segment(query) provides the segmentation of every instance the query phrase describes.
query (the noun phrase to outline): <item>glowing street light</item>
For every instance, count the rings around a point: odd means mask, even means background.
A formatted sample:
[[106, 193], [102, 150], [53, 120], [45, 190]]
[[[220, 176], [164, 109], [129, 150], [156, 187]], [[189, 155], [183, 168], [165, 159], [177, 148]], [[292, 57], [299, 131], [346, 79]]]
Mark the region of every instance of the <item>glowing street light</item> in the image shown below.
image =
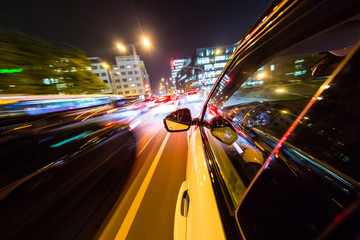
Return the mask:
[[262, 79], [267, 75], [263, 72], [261, 72], [257, 74], [257, 78], [260, 79]]
[[146, 47], [150, 47], [151, 43], [150, 45], [150, 42], [147, 37], [143, 37], [143, 43]]
[[[128, 45], [132, 47], [133, 55], [135, 56], [136, 54], [137, 56], [136, 51], [135, 45], [138, 45], [135, 43], [127, 44], [123, 44], [119, 42], [118, 44], [117, 42], [117, 48], [122, 51], [125, 52], [127, 50], [125, 46]], [[152, 45], [151, 44], [147, 37], [143, 37], [142, 42], [143, 45], [148, 48]]]
[[118, 43], [117, 46], [121, 51], [126, 51], [126, 50], [125, 46], [120, 43]]

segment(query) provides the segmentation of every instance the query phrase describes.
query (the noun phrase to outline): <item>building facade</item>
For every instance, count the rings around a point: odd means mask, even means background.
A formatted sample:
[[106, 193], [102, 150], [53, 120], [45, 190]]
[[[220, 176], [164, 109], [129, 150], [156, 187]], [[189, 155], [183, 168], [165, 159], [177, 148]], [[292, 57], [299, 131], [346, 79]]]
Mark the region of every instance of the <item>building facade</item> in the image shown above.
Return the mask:
[[135, 56], [131, 55], [129, 56], [118, 56], [115, 58], [116, 62], [116, 65], [112, 65], [107, 68], [105, 67], [105, 63], [100, 57], [95, 57], [89, 58], [92, 64], [92, 68], [91, 71], [101, 79], [105, 83], [110, 87], [111, 91], [107, 92], [119, 95], [123, 95], [125, 97], [131, 97], [135, 96], [138, 97], [147, 97], [151, 95], [151, 90], [149, 76], [146, 70], [144, 62], [140, 60], [138, 55]]
[[105, 65], [106, 64], [101, 58], [97, 57], [92, 57], [88, 59], [92, 62], [91, 63], [92, 67], [91, 72], [98, 76], [101, 80], [109, 86], [110, 90], [106, 92], [102, 92], [105, 93], [114, 93], [113, 84], [111, 77], [109, 69], [106, 68]]
[[190, 61], [184, 62], [183, 68], [174, 69], [178, 60], [183, 60], [181, 59], [173, 59], [171, 62], [172, 67], [172, 71], [177, 70], [177, 74], [173, 78], [176, 83], [177, 88], [178, 92], [185, 92], [191, 89], [201, 90], [207, 92], [209, 92], [218, 77], [221, 73], [227, 62], [230, 58], [232, 54], [235, 50], [238, 44], [237, 42], [236, 44], [232, 45], [217, 47], [200, 48], [196, 49], [196, 52]]
[[131, 55], [129, 56], [116, 56], [116, 66], [113, 66], [112, 73], [115, 85], [115, 94], [125, 95], [125, 97], [136, 96], [142, 96], [146, 97], [151, 95], [151, 90], [150, 85], [149, 76], [146, 70], [144, 62], [140, 60], [138, 55], [135, 56]]
[[172, 85], [175, 89], [175, 90], [177, 89], [176, 78], [180, 70], [184, 68], [184, 67], [189, 65], [191, 61], [191, 58], [189, 57], [186, 58], [173, 59], [172, 58], [170, 62], [171, 70], [171, 77]]

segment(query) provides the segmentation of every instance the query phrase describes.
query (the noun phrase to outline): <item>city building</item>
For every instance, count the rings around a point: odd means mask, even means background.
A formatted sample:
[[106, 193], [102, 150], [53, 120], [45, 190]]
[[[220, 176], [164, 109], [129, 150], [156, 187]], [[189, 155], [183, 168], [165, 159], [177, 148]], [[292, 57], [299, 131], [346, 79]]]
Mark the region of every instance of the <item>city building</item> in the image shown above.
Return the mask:
[[173, 59], [172, 58], [170, 62], [171, 70], [171, 79], [172, 85], [175, 89], [173, 90], [176, 90], [176, 78], [180, 70], [184, 68], [184, 67], [189, 65], [191, 61], [191, 58], [189, 57], [186, 58]]
[[106, 68], [105, 65], [106, 64], [101, 58], [97, 57], [92, 57], [88, 59], [92, 62], [91, 63], [92, 67], [91, 72], [98, 76], [101, 80], [109, 86], [110, 90], [107, 91], [102, 93], [114, 93], [113, 84], [111, 77], [109, 69]]
[[[207, 92], [209, 92], [215, 82], [217, 78], [221, 73], [227, 62], [230, 58], [232, 54], [235, 50], [238, 43], [231, 45], [218, 47], [198, 48], [195, 53], [191, 60], [185, 61], [181, 61], [184, 59], [175, 59], [171, 60], [171, 74], [177, 70], [176, 75], [172, 77], [175, 81], [178, 92], [185, 92], [191, 89], [201, 90]], [[176, 66], [179, 61], [183, 65]]]
[[132, 96], [143, 97], [147, 97], [151, 95], [151, 90], [149, 76], [146, 70], [144, 62], [140, 60], [138, 55], [135, 56], [131, 55], [129, 56], [118, 56], [114, 59], [116, 60], [116, 65], [107, 65], [100, 57], [95, 57], [89, 58], [92, 64], [92, 68], [91, 71], [101, 79], [105, 83], [109, 86], [111, 90], [105, 93], [111, 93], [128, 97]]
[[146, 97], [151, 95], [151, 90], [150, 85], [149, 76], [146, 70], [144, 62], [140, 60], [138, 55], [135, 56], [131, 55], [129, 56], [116, 56], [116, 66], [113, 66], [112, 74], [114, 79], [115, 93], [118, 94], [126, 96], [124, 97], [135, 96]]

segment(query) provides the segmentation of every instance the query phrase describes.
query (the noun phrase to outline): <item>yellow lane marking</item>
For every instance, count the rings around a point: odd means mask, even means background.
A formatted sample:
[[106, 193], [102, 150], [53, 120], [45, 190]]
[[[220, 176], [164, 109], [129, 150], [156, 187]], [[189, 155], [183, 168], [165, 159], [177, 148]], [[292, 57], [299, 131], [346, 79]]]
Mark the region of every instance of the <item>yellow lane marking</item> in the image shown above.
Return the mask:
[[130, 208], [115, 238], [115, 240], [121, 240], [125, 239], [129, 231], [136, 214], [144, 196], [151, 179], [154, 173], [161, 156], [167, 142], [170, 135], [168, 132], [154, 160], [139, 190], [136, 195]]

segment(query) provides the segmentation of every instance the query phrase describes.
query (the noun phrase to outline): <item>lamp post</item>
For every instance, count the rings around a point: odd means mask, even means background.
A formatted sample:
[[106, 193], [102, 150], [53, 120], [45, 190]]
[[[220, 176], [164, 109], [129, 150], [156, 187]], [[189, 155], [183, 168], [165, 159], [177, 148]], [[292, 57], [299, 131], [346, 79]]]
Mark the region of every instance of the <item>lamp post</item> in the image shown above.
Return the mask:
[[103, 64], [104, 68], [107, 69], [107, 70], [109, 77], [110, 82], [113, 94], [116, 94], [116, 91], [114, 82], [112, 78], [112, 75], [111, 68], [108, 64], [104, 63]]
[[214, 59], [215, 63], [214, 61], [214, 65], [215, 79], [217, 78], [216, 74], [217, 76], [216, 71], [216, 56], [220, 54], [221, 52], [221, 50], [220, 49], [216, 49]]
[[[126, 51], [126, 47], [125, 47], [126, 45], [131, 46], [133, 55], [135, 57], [137, 54], [135, 45], [141, 44], [139, 43], [135, 43], [127, 44], [125, 45], [121, 43], [117, 43], [117, 46], [120, 50], [124, 52]], [[148, 48], [151, 46], [150, 41], [147, 39], [149, 38], [143, 37], [142, 41], [142, 45]]]
[[[132, 53], [134, 60], [135, 66], [139, 66], [138, 67], [138, 68], [140, 75], [140, 77], [143, 81], [143, 77], [140, 65], [140, 62], [138, 61], [137, 54], [136, 50], [135, 43], [130, 43], [132, 44], [125, 44], [132, 48]], [[151, 46], [150, 42], [147, 37], [143, 37], [142, 40], [142, 45], [143, 45], [148, 48]], [[126, 49], [125, 45], [121, 43], [117, 43], [117, 48], [124, 52], [126, 51]], [[144, 87], [143, 86], [143, 91], [145, 91]]]
[[164, 87], [162, 84], [163, 83], [160, 83], [159, 90], [159, 94], [162, 95], [162, 91]]

